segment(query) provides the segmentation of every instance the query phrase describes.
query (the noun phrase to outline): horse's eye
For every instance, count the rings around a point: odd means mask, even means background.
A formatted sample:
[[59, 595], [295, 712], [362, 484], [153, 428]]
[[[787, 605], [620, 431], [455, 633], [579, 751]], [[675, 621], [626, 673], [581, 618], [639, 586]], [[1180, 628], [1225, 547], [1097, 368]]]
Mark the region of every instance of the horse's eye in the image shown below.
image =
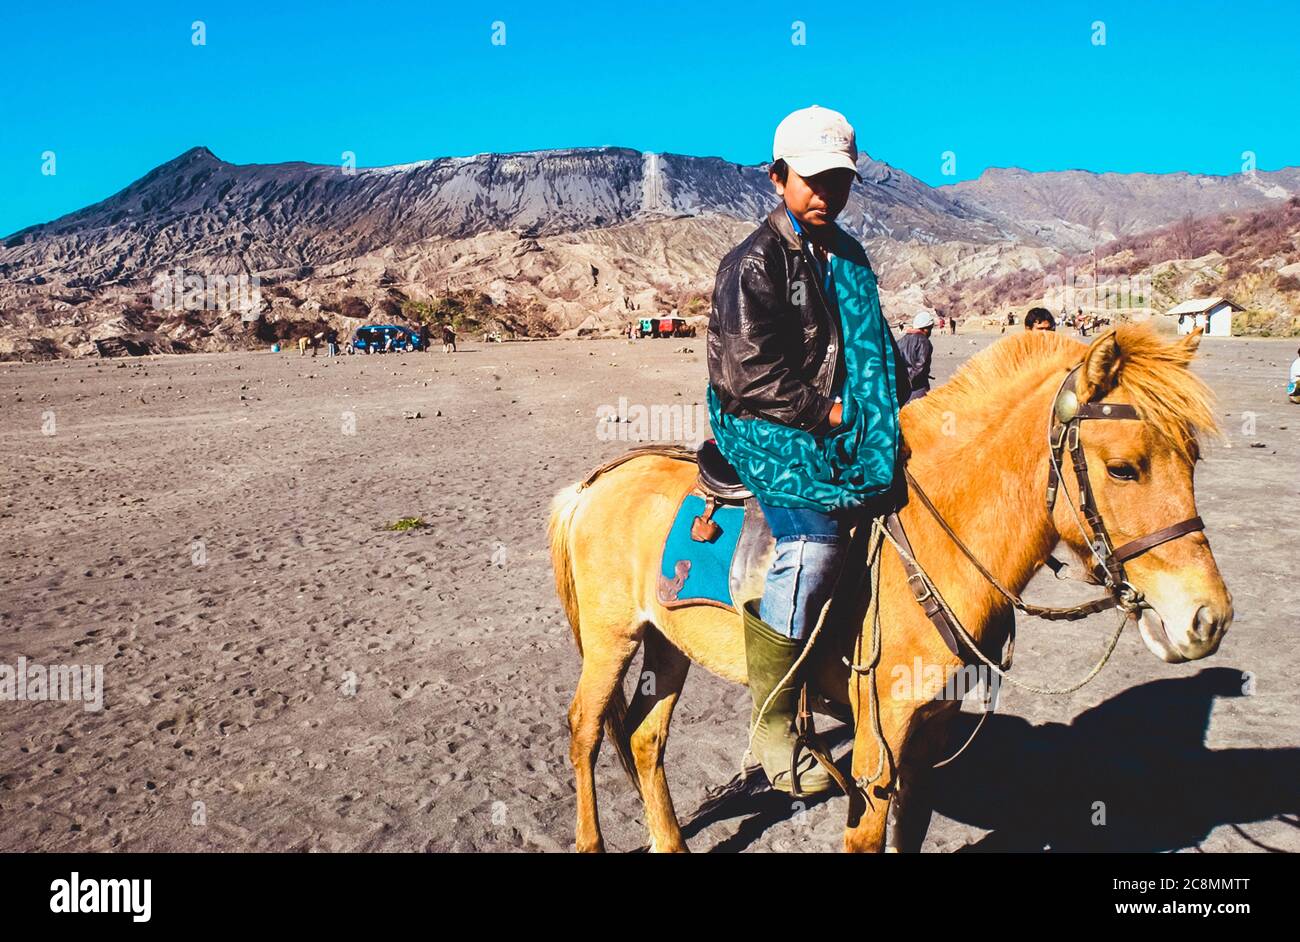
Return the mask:
[[1107, 465], [1107, 471], [1111, 478], [1123, 481], [1137, 481], [1139, 477], [1139, 472], [1133, 465], [1123, 462], [1114, 462]]

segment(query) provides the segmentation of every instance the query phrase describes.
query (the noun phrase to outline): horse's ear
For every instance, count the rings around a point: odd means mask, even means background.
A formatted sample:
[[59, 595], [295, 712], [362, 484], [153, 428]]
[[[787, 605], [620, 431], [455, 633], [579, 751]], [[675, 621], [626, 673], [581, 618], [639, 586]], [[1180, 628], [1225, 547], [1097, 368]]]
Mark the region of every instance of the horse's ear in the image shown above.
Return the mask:
[[1197, 326], [1181, 341], [1181, 345], [1186, 353], [1189, 362], [1195, 354], [1199, 346], [1203, 332], [1202, 326]]
[[1098, 400], [1114, 389], [1118, 382], [1122, 356], [1115, 329], [1110, 329], [1092, 343], [1085, 357], [1076, 388], [1076, 393], [1080, 402], [1089, 402]]

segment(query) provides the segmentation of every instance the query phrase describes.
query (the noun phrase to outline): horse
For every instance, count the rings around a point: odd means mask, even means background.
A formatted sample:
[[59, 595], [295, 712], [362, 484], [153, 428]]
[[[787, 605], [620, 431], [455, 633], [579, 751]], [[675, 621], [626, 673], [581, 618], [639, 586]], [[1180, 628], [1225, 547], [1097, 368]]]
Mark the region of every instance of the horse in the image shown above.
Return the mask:
[[[1145, 601], [1133, 614], [1147, 649], [1167, 663], [1205, 658], [1217, 650], [1233, 618], [1232, 602], [1204, 532], [1167, 526], [1196, 516], [1193, 474], [1202, 441], [1220, 435], [1211, 392], [1188, 368], [1201, 339], [1199, 333], [1168, 341], [1145, 325], [1119, 325], [1084, 343], [1054, 332], [1036, 331], [1007, 336], [967, 361], [953, 378], [899, 412], [909, 497], [898, 512], [916, 560], [975, 643], [1000, 636], [1015, 612], [971, 561], [1018, 595], [1059, 545], [1086, 562], [1095, 544], [1077, 515], [1080, 486], [1065, 473], [1058, 482], [1068, 500], [1044, 501], [1050, 478], [1049, 419], [1071, 370], [1078, 403], [1126, 404], [1128, 421], [1091, 422], [1079, 433], [1093, 502], [1106, 528], [1117, 540], [1134, 541], [1159, 529], [1176, 534], [1125, 563], [1128, 583]], [[583, 663], [569, 713], [570, 757], [576, 778], [576, 850], [603, 851], [593, 768], [606, 731], [643, 802], [651, 851], [686, 852], [663, 764], [670, 722], [692, 662], [737, 685], [747, 683], [742, 620], [734, 610], [705, 605], [666, 609], [657, 601], [656, 582], [664, 540], [681, 500], [697, 483], [692, 462], [646, 454], [560, 492], [553, 502], [547, 531], [557, 590]], [[842, 845], [847, 852], [898, 850], [889, 804], [904, 802], [908, 781], [928, 766], [962, 704], [959, 698], [921, 697], [881, 681], [921, 663], [953, 671], [961, 667], [917, 602], [898, 554], [886, 546], [878, 556], [879, 656], [874, 676], [851, 668], [869, 655], [869, 624], [855, 622], [815, 643], [805, 668], [810, 691], [850, 712], [853, 731], [851, 769], [855, 779], [881, 769], [866, 802], [851, 802]], [[623, 694], [624, 675], [640, 647], [655, 683], [639, 685], [630, 705]], [[916, 499], [918, 485], [952, 534]], [[759, 595], [762, 571], [749, 580]]]

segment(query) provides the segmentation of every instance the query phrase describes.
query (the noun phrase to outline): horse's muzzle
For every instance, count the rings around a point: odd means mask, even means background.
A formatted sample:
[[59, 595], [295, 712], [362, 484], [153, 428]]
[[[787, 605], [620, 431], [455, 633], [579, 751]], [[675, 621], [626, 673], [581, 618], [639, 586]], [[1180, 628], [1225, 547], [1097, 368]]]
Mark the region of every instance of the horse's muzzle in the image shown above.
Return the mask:
[[1139, 628], [1144, 641], [1152, 652], [1166, 662], [1179, 663], [1208, 657], [1216, 652], [1234, 617], [1231, 595], [1226, 596], [1223, 604], [1190, 601], [1181, 605], [1144, 609], [1139, 620]]

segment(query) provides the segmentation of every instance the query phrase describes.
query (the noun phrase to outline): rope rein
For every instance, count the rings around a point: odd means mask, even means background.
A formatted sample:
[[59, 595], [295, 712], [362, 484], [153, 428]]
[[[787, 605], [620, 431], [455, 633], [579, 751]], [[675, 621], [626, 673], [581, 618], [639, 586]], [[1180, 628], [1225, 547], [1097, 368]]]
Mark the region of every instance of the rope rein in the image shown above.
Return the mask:
[[917, 480], [905, 469], [908, 482], [918, 498], [941, 528], [986, 581], [1010, 602], [1015, 609], [1027, 615], [1052, 620], [1076, 620], [1116, 606], [1118, 601], [1112, 596], [1106, 596], [1068, 607], [1056, 607], [1040, 606], [1024, 601], [1022, 597], [1005, 587], [972, 552], [955, 532], [935, 506]]
[[[1099, 661], [1083, 679], [1072, 685], [1062, 688], [1049, 688], [1023, 683], [1012, 678], [1007, 670], [995, 663], [982, 652], [977, 643], [957, 617], [929, 576], [894, 538], [888, 531], [884, 529], [884, 534], [902, 558], [906, 559], [917, 568], [925, 585], [938, 601], [960, 638], [982, 663], [1012, 685], [1031, 692], [1047, 695], [1065, 695], [1078, 690], [1092, 680], [1101, 670], [1111, 657], [1129, 617], [1129, 612], [1123, 611], [1120, 621]], [[848, 665], [855, 671], [861, 670], [859, 665]]]

